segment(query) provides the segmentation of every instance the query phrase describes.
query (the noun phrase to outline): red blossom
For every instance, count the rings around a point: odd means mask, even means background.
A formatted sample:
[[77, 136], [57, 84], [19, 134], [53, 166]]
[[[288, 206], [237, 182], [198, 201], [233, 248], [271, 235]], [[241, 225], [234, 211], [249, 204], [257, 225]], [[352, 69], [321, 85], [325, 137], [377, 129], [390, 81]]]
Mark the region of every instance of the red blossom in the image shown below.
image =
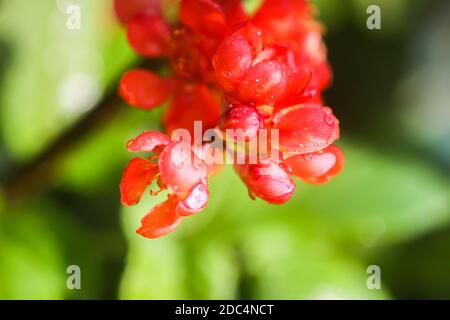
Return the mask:
[[314, 153], [295, 155], [285, 160], [286, 165], [290, 168], [292, 174], [298, 177], [307, 183], [316, 184], [322, 184], [328, 182], [342, 171], [344, 166], [344, 156], [340, 148], [334, 145], [330, 145], [329, 147]]
[[126, 102], [135, 107], [147, 110], [150, 110], [163, 104], [167, 99], [171, 92], [174, 83], [169, 79], [164, 79], [153, 73], [142, 69], [135, 69], [125, 73], [121, 80], [119, 88], [119, 93]]
[[142, 151], [152, 151], [156, 154], [148, 159], [134, 158], [125, 169], [120, 187], [122, 203], [126, 205], [134, 205], [139, 202], [142, 195], [150, 184], [156, 179], [161, 190], [166, 189], [169, 194], [167, 200], [150, 211], [142, 221], [142, 226], [137, 232], [146, 237], [155, 238], [174, 230], [181, 221], [181, 217], [191, 215], [200, 211], [205, 207], [208, 201], [207, 179], [208, 173], [207, 168], [194, 153], [191, 145], [181, 141], [172, 141], [166, 136], [156, 131], [147, 131], [127, 143], [127, 148], [131, 151], [137, 152]]
[[[169, 24], [164, 19], [164, 2], [160, 0], [115, 0], [115, 8], [119, 21], [125, 25], [131, 47], [141, 56], [166, 58], [171, 71], [171, 76], [162, 77], [144, 69], [131, 70], [122, 77], [118, 91], [126, 102], [135, 107], [147, 110], [167, 104], [163, 122], [166, 133], [171, 134], [178, 129], [185, 129], [194, 136], [194, 121], [201, 121], [203, 130], [216, 129], [224, 133], [221, 138], [233, 144], [239, 142], [234, 132], [232, 137], [226, 134], [227, 130], [239, 130], [245, 132], [244, 153], [255, 139], [259, 141], [270, 131], [267, 144], [270, 155], [259, 147], [254, 161], [244, 154], [245, 163], [234, 164], [235, 170], [247, 187], [252, 198], [258, 197], [272, 204], [283, 204], [291, 198], [295, 190], [294, 176], [307, 183], [316, 184], [326, 183], [343, 170], [344, 158], [342, 151], [333, 144], [339, 137], [339, 122], [330, 108], [323, 105], [322, 93], [332, 82], [332, 73], [327, 58], [327, 52], [322, 36], [324, 28], [315, 20], [308, 0], [266, 0], [253, 16], [247, 15], [241, 0], [180, 0], [179, 21]], [[208, 204], [208, 178], [218, 170], [220, 164], [203, 162], [208, 157], [224, 159], [225, 151], [213, 144], [180, 140], [172, 141], [165, 134], [154, 131], [146, 131], [128, 142], [127, 147], [130, 152], [153, 152], [149, 158], [133, 158], [125, 169], [120, 187], [122, 203], [127, 206], [136, 204], [150, 185], [156, 181], [159, 191], [150, 190], [151, 195], [167, 190], [167, 200], [154, 207], [142, 220], [138, 233], [145, 237], [156, 238], [175, 230], [183, 218], [199, 212]], [[271, 140], [275, 134], [279, 139], [278, 144]]]

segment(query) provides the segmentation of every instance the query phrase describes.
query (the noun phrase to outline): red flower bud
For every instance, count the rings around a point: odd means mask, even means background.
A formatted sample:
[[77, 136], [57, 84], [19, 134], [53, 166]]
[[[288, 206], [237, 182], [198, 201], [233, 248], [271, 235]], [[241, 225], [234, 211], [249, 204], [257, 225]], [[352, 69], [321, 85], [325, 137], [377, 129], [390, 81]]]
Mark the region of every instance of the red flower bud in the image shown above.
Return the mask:
[[172, 134], [174, 130], [182, 128], [189, 130], [192, 137], [194, 136], [194, 121], [201, 121], [203, 130], [213, 128], [217, 125], [220, 118], [220, 102], [219, 97], [216, 92], [209, 90], [206, 85], [187, 84], [186, 85], [179, 87], [175, 94], [170, 107], [164, 116], [165, 127], [168, 134]]
[[273, 161], [268, 160], [261, 163], [252, 165], [252, 164], [235, 165], [235, 170], [248, 188], [250, 193], [251, 194], [273, 204], [281, 204], [287, 202], [292, 196], [295, 189], [295, 184], [291, 176], [283, 166], [283, 165]]
[[[244, 130], [247, 139], [251, 139], [257, 136], [259, 129], [263, 127], [264, 122], [258, 110], [253, 106], [246, 104], [237, 104], [229, 107], [222, 117], [220, 126], [226, 135], [226, 130]], [[234, 140], [238, 137], [234, 136]]]
[[167, 55], [169, 52], [170, 28], [159, 14], [151, 13], [142, 13], [135, 16], [128, 24], [127, 36], [130, 44], [137, 53], [145, 57], [158, 57]]
[[286, 153], [302, 154], [315, 152], [327, 147], [335, 141], [339, 136], [339, 122], [332, 114], [331, 109], [313, 105], [299, 105], [281, 110], [274, 118], [274, 124], [273, 128], [279, 130], [279, 140], [280, 148]]
[[191, 191], [194, 186], [207, 179], [207, 169], [204, 163], [194, 153], [191, 148], [191, 145], [183, 142], [172, 142], [164, 148], [159, 157], [159, 168], [162, 181], [168, 189], [170, 193], [183, 198]]
[[253, 53], [249, 43], [242, 35], [235, 33], [228, 37], [221, 43], [214, 56], [212, 62], [217, 80], [226, 91], [233, 91], [238, 83], [242, 81], [251, 65]]
[[287, 82], [287, 70], [285, 64], [276, 60], [265, 60], [250, 68], [238, 88], [238, 97], [244, 101], [253, 102], [257, 104], [272, 104], [278, 100], [284, 94]]
[[[120, 186], [122, 204], [127, 205], [133, 205], [137, 203], [148, 186], [156, 177], [161, 190], [157, 192], [151, 191], [152, 196], [164, 189], [169, 190], [168, 200], [158, 205], [146, 216], [142, 220], [142, 226], [136, 231], [145, 237], [155, 238], [173, 231], [181, 221], [181, 217], [194, 214], [204, 209], [208, 202], [208, 195], [207, 182], [208, 168], [194, 153], [191, 145], [180, 141], [170, 142], [169, 138], [161, 133], [153, 131], [147, 131], [128, 142], [127, 147], [130, 151], [152, 151], [157, 154], [152, 157], [152, 161], [139, 158], [132, 159], [124, 172]], [[158, 163], [151, 162], [157, 159]]]
[[130, 162], [124, 171], [121, 183], [120, 182], [121, 200], [122, 204], [130, 206], [138, 203], [142, 195], [145, 191], [148, 186], [153, 180], [157, 174], [159, 170], [157, 165], [147, 160], [140, 158], [133, 158]]
[[192, 31], [206, 36], [221, 37], [225, 35], [227, 28], [227, 24], [225, 15], [221, 7], [215, 2], [211, 0], [183, 0], [180, 4], [180, 18], [184, 25], [188, 26]]
[[310, 10], [309, 6], [305, 0], [265, 0], [263, 4], [254, 16], [253, 23], [262, 30], [265, 42], [271, 45], [278, 44], [286, 44], [290, 43], [295, 45], [298, 41], [305, 29], [305, 20], [310, 17]]
[[330, 145], [330, 146], [320, 151], [313, 153], [301, 155], [296, 155], [285, 160], [285, 164], [291, 169], [292, 174], [298, 177], [307, 183], [316, 184], [323, 184], [328, 182], [342, 171], [344, 167], [344, 156], [340, 148], [334, 145]]
[[156, 13], [160, 13], [161, 9], [161, 0], [114, 0], [114, 8], [119, 21], [125, 24], [129, 23], [137, 14], [145, 12]]
[[175, 230], [177, 226], [178, 226], [182, 219], [176, 212], [176, 207], [178, 203], [173, 198], [169, 197], [169, 199], [164, 202], [159, 204], [152, 208], [152, 209], [141, 221], [141, 226], [136, 232], [141, 235], [148, 238], [157, 238], [167, 234]]
[[168, 97], [173, 87], [173, 80], [162, 78], [151, 72], [141, 69], [134, 69], [124, 74], [120, 82], [119, 93], [124, 100], [131, 105], [138, 108], [149, 110], [161, 105]]
[[244, 9], [244, 7], [241, 0], [215, 0], [215, 2], [219, 4], [221, 7], [226, 16], [227, 24], [230, 25], [234, 25], [242, 22], [248, 19], [248, 17]]
[[157, 148], [166, 146], [171, 142], [168, 136], [158, 131], [146, 131], [134, 138], [129, 140], [127, 144], [127, 149], [132, 152], [154, 152]]

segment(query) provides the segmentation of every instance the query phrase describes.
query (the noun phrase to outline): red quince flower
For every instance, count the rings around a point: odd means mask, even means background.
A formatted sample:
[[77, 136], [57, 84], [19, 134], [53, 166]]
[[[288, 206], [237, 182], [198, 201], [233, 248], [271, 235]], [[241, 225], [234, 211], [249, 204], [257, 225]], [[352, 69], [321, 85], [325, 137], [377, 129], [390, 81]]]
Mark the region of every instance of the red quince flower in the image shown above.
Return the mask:
[[[167, 103], [163, 122], [166, 133], [172, 134], [178, 129], [186, 129], [194, 138], [189, 141], [172, 141], [163, 133], [148, 131], [129, 141], [126, 148], [133, 152], [153, 152], [151, 157], [132, 159], [124, 172], [120, 186], [122, 204], [133, 205], [139, 201], [149, 185], [156, 181], [159, 191], [149, 191], [152, 195], [167, 190], [167, 200], [153, 208], [142, 220], [138, 233], [146, 237], [155, 238], [173, 231], [184, 217], [200, 212], [208, 203], [208, 178], [220, 169], [221, 163], [208, 163], [201, 161], [213, 153], [221, 160], [231, 150], [238, 153], [236, 159], [245, 160], [234, 165], [235, 171], [247, 187], [251, 198], [260, 198], [269, 203], [282, 204], [291, 198], [295, 190], [294, 176], [310, 184], [324, 184], [343, 171], [344, 155], [334, 143], [340, 136], [339, 122], [330, 108], [325, 106], [321, 93], [331, 84], [332, 74], [322, 36], [324, 28], [314, 17], [308, 0], [265, 0], [253, 16], [246, 13], [241, 0], [180, 0], [179, 5], [179, 19], [170, 23], [164, 20], [165, 0], [115, 0], [115, 8], [119, 21], [126, 25], [128, 39], [132, 48], [144, 58], [165, 58], [171, 72], [165, 78], [145, 69], [131, 70], [123, 75], [118, 92], [131, 106], [149, 111]], [[217, 142], [202, 143], [195, 136], [194, 121], [201, 121], [203, 131], [210, 129], [220, 134]], [[247, 155], [256, 140], [256, 154]]]
[[142, 220], [142, 226], [136, 231], [145, 237], [156, 238], [173, 231], [180, 222], [182, 217], [188, 216], [199, 212], [207, 205], [208, 199], [207, 177], [208, 173], [206, 165], [195, 155], [190, 144], [180, 141], [170, 141], [169, 137], [157, 131], [147, 131], [126, 143], [128, 150], [134, 152], [151, 152], [155, 154], [148, 159], [140, 158], [133, 158], [124, 171], [120, 187], [122, 204], [130, 206], [139, 202], [144, 192], [151, 183], [156, 180], [160, 190], [156, 192], [150, 191], [153, 195], [164, 190], [168, 190], [168, 199], [151, 210]]
[[[258, 109], [255, 106], [248, 104], [241, 103], [232, 105], [226, 110], [222, 116], [221, 121], [219, 125], [224, 132], [225, 136], [227, 135], [227, 130], [232, 130], [232, 132], [236, 132], [236, 130], [242, 130], [245, 134], [246, 140], [252, 139], [258, 136], [259, 130], [264, 127], [264, 119], [262, 115]], [[235, 135], [232, 139], [237, 140]]]
[[253, 199], [255, 196], [273, 204], [282, 204], [288, 201], [292, 196], [295, 190], [295, 184], [291, 175], [287, 167], [281, 162], [274, 161], [269, 159], [265, 159], [256, 164], [237, 164], [234, 166], [236, 171], [249, 190], [249, 194]]

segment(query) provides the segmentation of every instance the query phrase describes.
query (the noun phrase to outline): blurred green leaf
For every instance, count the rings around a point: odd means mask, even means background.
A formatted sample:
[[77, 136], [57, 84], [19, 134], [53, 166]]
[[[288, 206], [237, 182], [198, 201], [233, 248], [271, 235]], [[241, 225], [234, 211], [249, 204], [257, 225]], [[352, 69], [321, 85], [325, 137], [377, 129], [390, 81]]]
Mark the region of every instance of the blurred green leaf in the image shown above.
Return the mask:
[[366, 284], [367, 278], [366, 267], [362, 263], [342, 253], [329, 242], [320, 238], [303, 234], [287, 222], [281, 222], [274, 223], [256, 224], [243, 235], [242, 250], [249, 274], [255, 284], [252, 290], [253, 298], [262, 299], [378, 299], [389, 297], [386, 290], [368, 290]]
[[128, 255], [127, 262], [128, 267], [123, 276], [119, 297], [125, 299], [180, 299], [187, 298], [186, 289], [184, 284], [184, 280], [187, 276], [182, 267], [184, 261], [180, 246], [175, 241], [164, 241], [141, 244], [141, 246], [131, 248]]
[[[81, 226], [77, 221], [73, 219], [65, 209], [47, 201], [36, 199], [18, 207], [0, 210], [0, 299], [62, 299], [66, 298], [87, 299], [92, 299], [100, 296], [102, 288], [101, 259], [97, 253], [102, 251], [91, 243], [98, 243], [102, 235], [98, 233], [93, 235], [86, 226]], [[81, 270], [81, 290], [67, 290], [66, 282], [68, 275], [65, 271], [69, 265], [78, 265]]]
[[305, 186], [304, 200], [302, 206], [303, 210], [316, 219], [319, 225], [326, 226], [326, 233], [335, 234], [341, 238], [359, 242], [369, 247], [374, 245], [404, 240], [417, 236], [449, 222], [450, 216], [448, 188], [450, 183], [439, 171], [434, 169], [431, 163], [414, 159], [405, 155], [388, 154], [375, 151], [357, 144], [347, 144], [343, 146], [346, 153], [346, 169], [342, 175], [328, 185], [317, 187]]
[[61, 249], [51, 223], [40, 213], [45, 212], [51, 216], [53, 209], [47, 206], [34, 206], [7, 212], [1, 216], [0, 230], [0, 299], [63, 299], [66, 292], [66, 269], [62, 255]]
[[23, 159], [35, 155], [66, 126], [71, 124], [98, 101], [107, 85], [119, 75], [119, 71], [129, 64], [135, 56], [127, 44], [124, 33], [115, 22], [110, 0], [100, 0], [96, 1], [80, 0], [76, 1], [81, 11], [81, 29], [70, 30], [66, 25], [69, 16], [66, 12], [69, 2], [61, 0], [48, 0], [36, 2], [26, 0], [2, 1], [2, 9], [0, 13], [0, 35], [12, 49], [13, 58], [6, 72], [1, 101], [1, 127], [5, 142], [9, 150], [15, 158]]
[[395, 117], [400, 123], [404, 138], [425, 152], [430, 153], [448, 168], [450, 168], [450, 121], [450, 109], [448, 105], [450, 98], [450, 76], [450, 66], [448, 59], [450, 51], [450, 9], [440, 11], [442, 19], [430, 18], [426, 19], [425, 23], [418, 28], [417, 36], [411, 40], [410, 48], [407, 52], [405, 72], [396, 89], [395, 105], [399, 106]]

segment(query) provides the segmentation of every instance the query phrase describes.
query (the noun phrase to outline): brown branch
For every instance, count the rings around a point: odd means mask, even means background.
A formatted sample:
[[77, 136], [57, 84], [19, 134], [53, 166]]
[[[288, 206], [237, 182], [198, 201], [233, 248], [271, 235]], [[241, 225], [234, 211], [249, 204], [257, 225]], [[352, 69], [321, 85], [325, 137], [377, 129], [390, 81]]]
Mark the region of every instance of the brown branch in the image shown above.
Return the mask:
[[[55, 172], [54, 168], [60, 159], [88, 136], [112, 120], [120, 114], [121, 104], [121, 100], [117, 93], [117, 88], [119, 80], [116, 80], [111, 86], [108, 92], [98, 104], [87, 114], [74, 125], [60, 135], [37, 157], [30, 162], [16, 170], [14, 174], [7, 180], [3, 187], [4, 196], [8, 204], [14, 203], [21, 199], [46, 189], [53, 181]], [[159, 60], [149, 60], [144, 62], [133, 64], [129, 69], [137, 67], [141, 67], [153, 70], [158, 70], [164, 63]]]

